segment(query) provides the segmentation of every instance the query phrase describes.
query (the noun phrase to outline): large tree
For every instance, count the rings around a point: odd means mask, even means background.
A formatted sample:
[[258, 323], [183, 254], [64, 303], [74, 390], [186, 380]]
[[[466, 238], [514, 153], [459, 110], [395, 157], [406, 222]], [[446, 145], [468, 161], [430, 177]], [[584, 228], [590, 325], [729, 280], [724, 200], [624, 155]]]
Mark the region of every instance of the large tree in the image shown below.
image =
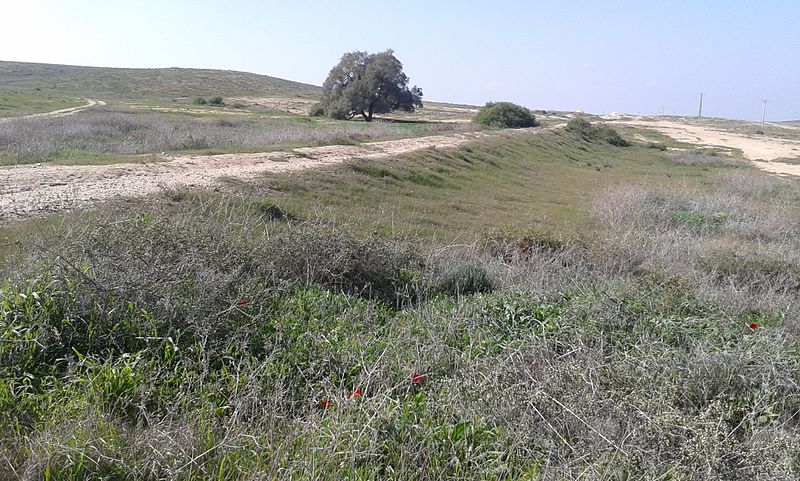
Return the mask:
[[323, 94], [319, 107], [324, 114], [337, 119], [350, 119], [360, 114], [366, 121], [371, 121], [374, 114], [381, 114], [396, 110], [412, 112], [418, 107], [422, 107], [422, 90], [416, 86], [408, 88], [409, 79], [403, 72], [402, 64], [394, 55], [392, 49], [374, 54], [358, 51], [350, 52], [343, 55], [339, 63], [332, 69], [323, 85]]

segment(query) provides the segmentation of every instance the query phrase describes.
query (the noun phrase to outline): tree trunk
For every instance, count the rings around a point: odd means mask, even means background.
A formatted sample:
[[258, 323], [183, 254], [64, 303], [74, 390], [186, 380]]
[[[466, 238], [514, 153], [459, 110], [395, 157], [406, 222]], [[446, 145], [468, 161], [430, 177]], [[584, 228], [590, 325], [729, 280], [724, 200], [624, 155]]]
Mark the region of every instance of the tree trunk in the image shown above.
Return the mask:
[[366, 122], [371, 122], [373, 119], [374, 107], [374, 103], [370, 103], [368, 110], [368, 113], [365, 113], [362, 109], [361, 114], [362, 116]]

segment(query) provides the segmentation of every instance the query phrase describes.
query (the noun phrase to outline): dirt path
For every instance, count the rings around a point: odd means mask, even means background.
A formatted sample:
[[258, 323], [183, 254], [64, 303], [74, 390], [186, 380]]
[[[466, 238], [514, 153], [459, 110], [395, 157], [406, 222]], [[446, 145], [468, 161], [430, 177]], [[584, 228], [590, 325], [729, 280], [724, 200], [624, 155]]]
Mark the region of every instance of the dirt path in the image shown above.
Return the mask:
[[39, 216], [91, 205], [113, 198], [138, 197], [170, 189], [215, 187], [226, 179], [252, 180], [267, 172], [289, 172], [339, 163], [352, 159], [375, 159], [427, 148], [443, 148], [454, 147], [482, 137], [535, 132], [535, 129], [520, 129], [513, 132], [473, 132], [367, 143], [355, 146], [327, 146], [295, 149], [290, 151], [264, 153], [166, 157], [164, 162], [91, 166], [61, 166], [45, 164], [28, 165], [0, 168], [0, 224], [13, 220]]
[[103, 101], [95, 100], [86, 98], [87, 103], [82, 106], [67, 108], [54, 111], [32, 114], [15, 117], [8, 117], [0, 118], [0, 122], [5, 122], [13, 120], [25, 119], [48, 118], [62, 117], [63, 116], [71, 115], [86, 109], [97, 106], [104, 106], [107, 104]]
[[752, 161], [758, 167], [766, 171], [782, 175], [800, 175], [800, 166], [779, 162], [772, 162], [777, 159], [800, 158], [800, 140], [785, 139], [763, 136], [754, 137], [743, 134], [726, 131], [707, 126], [664, 120], [655, 121], [633, 120], [631, 121], [613, 121], [608, 123], [643, 127], [663, 133], [679, 141], [695, 144], [740, 149], [745, 158]]

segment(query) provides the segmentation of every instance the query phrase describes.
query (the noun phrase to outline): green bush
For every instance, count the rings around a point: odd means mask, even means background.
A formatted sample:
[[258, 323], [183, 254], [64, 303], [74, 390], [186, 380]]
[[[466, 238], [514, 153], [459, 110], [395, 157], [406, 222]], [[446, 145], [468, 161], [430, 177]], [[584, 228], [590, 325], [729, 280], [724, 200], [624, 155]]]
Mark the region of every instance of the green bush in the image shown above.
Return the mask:
[[255, 210], [265, 217], [268, 220], [275, 220], [286, 221], [299, 219], [298, 217], [292, 213], [287, 211], [277, 204], [268, 200], [254, 202], [253, 206]]
[[197, 105], [206, 105], [207, 103], [206, 99], [202, 97], [198, 97], [194, 99], [193, 103]]
[[309, 112], [309, 116], [313, 117], [317, 117], [324, 116], [325, 114], [325, 110], [323, 106], [319, 103], [318, 103], [314, 105], [313, 105]]
[[577, 134], [587, 141], [593, 141], [606, 142], [612, 145], [620, 147], [625, 147], [630, 146], [629, 142], [621, 137], [617, 131], [606, 125], [595, 125], [583, 118], [576, 118], [569, 121], [564, 130]]
[[534, 127], [538, 125], [532, 112], [525, 107], [508, 102], [488, 102], [473, 119], [474, 123], [490, 127], [503, 128], [517, 128]]
[[225, 104], [222, 97], [220, 96], [216, 96], [209, 99], [208, 104], [211, 105], [220, 106], [224, 106]]
[[477, 293], [484, 293], [493, 291], [493, 285], [485, 269], [479, 266], [468, 264], [462, 264], [457, 267], [446, 275], [440, 284], [440, 289], [445, 292], [451, 295], [467, 295]]

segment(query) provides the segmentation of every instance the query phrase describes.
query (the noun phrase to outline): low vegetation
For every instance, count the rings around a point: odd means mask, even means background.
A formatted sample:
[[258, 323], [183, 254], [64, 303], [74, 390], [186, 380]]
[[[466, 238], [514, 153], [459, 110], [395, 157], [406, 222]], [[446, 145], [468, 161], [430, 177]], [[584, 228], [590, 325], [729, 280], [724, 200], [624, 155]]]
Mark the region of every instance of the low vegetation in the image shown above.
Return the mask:
[[620, 147], [626, 147], [630, 146], [630, 142], [626, 140], [615, 130], [611, 127], [603, 124], [593, 124], [587, 120], [582, 118], [576, 118], [569, 121], [565, 128], [568, 131], [576, 134], [585, 140], [590, 141], [597, 141], [606, 142], [612, 145]]
[[532, 112], [527, 108], [508, 102], [488, 102], [479, 112], [473, 120], [473, 122], [487, 127], [504, 128], [519, 128], [534, 127], [538, 125]]
[[367, 124], [320, 122], [298, 116], [277, 119], [232, 115], [208, 117], [176, 114], [148, 113], [136, 109], [109, 108], [96, 108], [67, 117], [20, 119], [0, 123], [0, 165], [55, 161], [85, 161], [91, 163], [96, 156], [120, 156], [182, 151], [224, 152], [268, 150], [277, 146], [301, 146], [358, 142], [419, 135], [426, 132], [455, 130], [460, 126], [452, 124], [394, 124], [378, 122]]
[[102, 99], [110, 103], [122, 101], [144, 102], [148, 104], [172, 104], [174, 100], [185, 99], [189, 101], [199, 96], [206, 96], [212, 93], [233, 97], [244, 96], [268, 96], [312, 99], [319, 97], [320, 87], [252, 73], [220, 70], [175, 68], [144, 69], [92, 67], [0, 61], [0, 98], [9, 94], [24, 95], [26, 99], [24, 104], [32, 107], [34, 113], [55, 110], [44, 104], [37, 105], [40, 101], [52, 98], [79, 100], [78, 105], [83, 104], [85, 98]]
[[[623, 149], [574, 130], [534, 136], [507, 136], [448, 150], [433, 149], [382, 161], [356, 163], [304, 176], [268, 178], [269, 193], [253, 185], [234, 198], [206, 193], [171, 194], [129, 207], [74, 216], [7, 249], [0, 290], [0, 477], [11, 479], [249, 480], [254, 479], [669, 479], [673, 480], [794, 479], [800, 474], [800, 364], [797, 291], [800, 287], [799, 186], [735, 165], [681, 163], [661, 150], [636, 145]], [[545, 185], [566, 177], [572, 189]], [[394, 210], [384, 210], [379, 199], [391, 199]]]
[[[609, 186], [624, 185], [644, 179], [667, 186], [691, 185], [701, 188], [707, 174], [706, 167], [676, 163], [663, 153], [637, 145], [624, 149], [604, 143], [584, 143], [562, 129], [534, 134], [510, 131], [500, 136], [468, 144], [455, 149], [428, 149], [386, 159], [356, 160], [346, 165], [308, 171], [304, 175], [274, 174], [267, 176], [268, 198], [307, 218], [319, 215], [334, 219], [345, 218], [366, 229], [377, 228], [384, 233], [434, 238], [443, 243], [477, 241], [491, 230], [503, 228], [557, 230], [564, 234], [589, 233], [596, 227], [587, 204], [587, 196], [595, 195]], [[737, 166], [719, 167], [723, 171], [742, 167]]]

